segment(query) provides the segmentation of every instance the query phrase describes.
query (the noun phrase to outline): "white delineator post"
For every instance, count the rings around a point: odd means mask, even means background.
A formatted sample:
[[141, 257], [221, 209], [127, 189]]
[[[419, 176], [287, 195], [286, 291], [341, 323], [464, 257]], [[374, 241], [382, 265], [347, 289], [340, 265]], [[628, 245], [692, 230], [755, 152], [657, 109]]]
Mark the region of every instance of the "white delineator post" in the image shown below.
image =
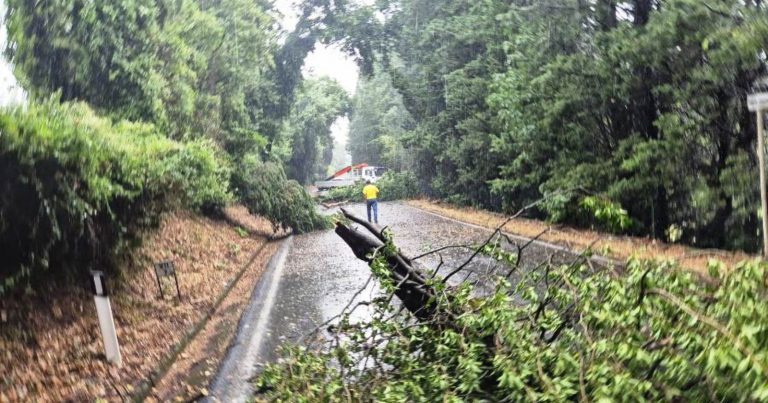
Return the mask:
[[104, 281], [104, 273], [100, 271], [92, 271], [94, 291], [94, 298], [105, 350], [105, 354], [108, 361], [117, 365], [121, 365], [121, 357], [111, 306]]
[[748, 109], [756, 112], [757, 120], [757, 151], [759, 166], [760, 189], [761, 197], [762, 226], [763, 242], [763, 255], [768, 257], [768, 198], [766, 186], [765, 169], [764, 121], [765, 111], [768, 110], [768, 92], [749, 95], [747, 99]]

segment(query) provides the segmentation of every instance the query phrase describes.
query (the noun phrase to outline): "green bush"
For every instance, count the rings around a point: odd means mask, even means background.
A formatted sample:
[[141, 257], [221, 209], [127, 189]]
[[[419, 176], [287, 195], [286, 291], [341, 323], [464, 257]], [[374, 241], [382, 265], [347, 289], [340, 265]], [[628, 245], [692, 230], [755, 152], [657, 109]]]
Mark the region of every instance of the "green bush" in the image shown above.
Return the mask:
[[[366, 183], [358, 181], [352, 185], [348, 186], [333, 188], [321, 197], [322, 201], [336, 202], [349, 201], [362, 201], [362, 190]], [[383, 197], [383, 192], [379, 194]]]
[[166, 166], [174, 182], [182, 186], [187, 206], [209, 213], [213, 213], [222, 209], [231, 198], [229, 183], [231, 171], [226, 155], [209, 140], [196, 140], [186, 144], [171, 156]]
[[273, 162], [263, 162], [257, 155], [249, 154], [242, 158], [237, 167], [233, 172], [232, 182], [236, 195], [251, 213], [263, 216], [271, 220], [275, 228], [292, 229], [297, 234], [330, 227], [330, 221], [318, 213], [314, 202], [310, 196], [300, 184], [294, 180], [288, 180], [284, 170], [281, 165]]
[[[386, 201], [412, 199], [420, 195], [417, 178], [414, 174], [408, 171], [399, 172], [389, 171], [384, 174], [375, 184], [380, 190], [378, 200]], [[360, 181], [351, 186], [331, 189], [327, 194], [321, 198], [325, 201], [362, 201], [362, 190], [366, 183]]]
[[590, 228], [617, 234], [624, 234], [631, 233], [638, 225], [620, 204], [602, 196], [586, 195], [581, 191], [551, 193], [545, 197], [539, 207], [545, 214], [548, 221], [556, 223], [565, 223], [584, 228]]
[[604, 229], [617, 234], [625, 233], [634, 225], [633, 221], [629, 216], [626, 210], [621, 207], [621, 205], [605, 198], [594, 196], [588, 196], [583, 198], [579, 204], [582, 214], [594, 219], [593, 227]]
[[172, 141], [159, 134], [153, 125], [121, 121], [116, 123], [98, 116], [84, 103], [59, 104], [56, 98], [41, 104], [31, 104], [25, 108], [0, 111], [0, 247], [0, 295], [23, 285], [33, 285], [43, 276], [48, 280], [82, 278], [89, 269], [114, 270], [116, 259], [132, 242], [140, 230], [156, 224], [161, 213], [176, 207], [211, 209], [226, 203], [230, 196], [227, 190], [228, 167], [220, 163], [212, 144], [202, 141], [185, 144]]

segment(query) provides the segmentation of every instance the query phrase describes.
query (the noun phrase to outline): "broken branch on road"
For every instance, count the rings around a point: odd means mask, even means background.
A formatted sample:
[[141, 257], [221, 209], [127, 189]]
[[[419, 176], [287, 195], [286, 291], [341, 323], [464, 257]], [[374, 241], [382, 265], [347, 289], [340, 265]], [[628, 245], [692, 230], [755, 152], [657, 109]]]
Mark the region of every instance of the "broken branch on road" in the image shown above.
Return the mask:
[[[432, 286], [428, 285], [425, 273], [412, 266], [411, 260], [403, 255], [400, 251], [391, 250], [381, 254], [390, 270], [389, 275], [392, 281], [399, 285], [395, 290], [395, 293], [409, 311], [420, 319], [428, 319], [434, 313], [430, 307], [429, 301], [435, 298], [436, 292]], [[385, 236], [385, 228], [367, 222], [342, 209], [343, 215], [352, 221], [359, 223], [373, 234], [375, 238], [361, 231], [339, 222], [336, 226], [335, 232], [349, 245], [356, 257], [370, 264], [374, 259], [377, 251], [387, 247], [387, 240]]]

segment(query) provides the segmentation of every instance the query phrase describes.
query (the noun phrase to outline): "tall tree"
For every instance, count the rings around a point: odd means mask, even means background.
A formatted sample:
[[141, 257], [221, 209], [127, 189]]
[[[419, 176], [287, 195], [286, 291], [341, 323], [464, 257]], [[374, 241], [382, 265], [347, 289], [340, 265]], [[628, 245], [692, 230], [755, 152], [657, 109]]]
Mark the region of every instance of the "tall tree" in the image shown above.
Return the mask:
[[327, 78], [320, 78], [305, 81], [299, 91], [293, 108], [286, 122], [282, 135], [284, 140], [290, 147], [287, 159], [287, 168], [289, 177], [303, 184], [308, 183], [319, 175], [324, 175], [331, 161], [333, 145], [333, 139], [331, 135], [331, 126], [334, 121], [348, 112], [349, 105], [348, 94], [337, 82]]
[[413, 162], [402, 146], [403, 139], [413, 127], [413, 121], [403, 104], [401, 96], [392, 85], [390, 75], [378, 68], [375, 74], [360, 81], [351, 105], [352, 111], [348, 147], [354, 164], [364, 162], [376, 165], [383, 165], [389, 168], [399, 170], [408, 168]]
[[[744, 96], [755, 77], [765, 72], [765, 61], [759, 56], [764, 50], [766, 30], [764, 10], [747, 10], [737, 1], [725, 2], [720, 9], [694, 1], [672, 0], [655, 9], [656, 2], [634, 2], [633, 12], [613, 29], [598, 31], [575, 53], [546, 58], [534, 58], [533, 68], [511, 69], [497, 80], [498, 86], [490, 98], [503, 126], [498, 149], [520, 157], [513, 163], [503, 165], [501, 177], [494, 182], [499, 192], [512, 194], [521, 189], [521, 178], [528, 178], [530, 197], [538, 197], [538, 191], [579, 187], [604, 194], [622, 203], [641, 224], [636, 230], [661, 237], [671, 224], [683, 229], [685, 239], [698, 245], [752, 247], [757, 237], [742, 234], [755, 231], [754, 201], [755, 185], [738, 177], [755, 175], [750, 117], [744, 106]], [[522, 46], [515, 49], [527, 53], [531, 46]], [[566, 139], [576, 140], [556, 146]], [[744, 13], [745, 19], [731, 12]]]
[[[382, 21], [367, 22], [371, 32], [386, 32], [378, 43], [366, 42], [385, 66], [414, 121], [414, 128], [399, 138], [399, 144], [413, 157], [412, 166], [432, 194], [458, 202], [511, 211], [555, 190], [570, 190], [567, 196], [552, 198], [540, 208], [541, 216], [583, 224], [578, 201], [585, 193], [598, 194], [624, 205], [636, 222], [633, 232], [661, 237], [674, 228], [681, 229], [685, 240], [700, 246], [756, 247], [756, 186], [748, 178], [755, 176], [753, 118], [746, 110], [743, 99], [756, 78], [766, 73], [767, 11], [761, 2], [730, 0], [708, 3], [691, 0], [616, 0], [462, 1], [391, 0], [377, 3]], [[357, 26], [349, 35], [364, 35], [365, 30]], [[369, 108], [360, 107], [367, 115], [376, 116]]]
[[274, 67], [273, 58], [277, 45], [277, 33], [273, 28], [274, 22], [265, 9], [248, 0], [223, 0], [201, 3], [190, 0], [121, 0], [114, 2], [88, 2], [73, 0], [40, 3], [22, 0], [10, 0], [8, 10], [10, 39], [7, 50], [25, 87], [35, 96], [45, 96], [59, 90], [62, 100], [83, 100], [103, 112], [126, 118], [157, 123], [173, 138], [205, 136], [214, 139], [232, 154], [263, 146], [264, 140], [258, 135], [260, 111], [249, 109], [249, 99], [262, 96], [269, 85], [263, 76]]
[[134, 119], [153, 120], [162, 114], [159, 108], [163, 83], [159, 74], [160, 64], [157, 58], [159, 43], [155, 40], [162, 28], [160, 8], [154, 0], [120, 0], [112, 2], [88, 2], [80, 0], [68, 0], [42, 3], [24, 0], [10, 0], [8, 4], [8, 16], [9, 42], [7, 51], [16, 67], [16, 72], [24, 87], [34, 95], [60, 91], [64, 100], [84, 100], [103, 110], [120, 111], [121, 115]]

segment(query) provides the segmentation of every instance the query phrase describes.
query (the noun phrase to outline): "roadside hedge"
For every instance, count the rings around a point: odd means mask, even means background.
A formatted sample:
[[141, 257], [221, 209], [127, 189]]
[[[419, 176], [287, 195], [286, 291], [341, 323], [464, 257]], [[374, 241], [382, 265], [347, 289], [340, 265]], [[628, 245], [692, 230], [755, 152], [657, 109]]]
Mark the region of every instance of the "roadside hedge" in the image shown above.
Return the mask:
[[46, 102], [0, 111], [0, 268], [0, 295], [25, 287], [29, 289], [45, 276], [46, 281], [67, 280], [85, 277], [90, 269], [114, 270], [116, 259], [133, 244], [141, 230], [158, 224], [161, 213], [179, 207], [212, 210], [223, 206], [231, 197], [227, 189], [231, 170], [217, 155], [216, 148], [210, 142], [198, 141], [185, 144], [172, 141], [162, 136], [153, 125], [123, 121], [114, 122], [98, 116], [84, 103], [61, 103], [53, 99]]

